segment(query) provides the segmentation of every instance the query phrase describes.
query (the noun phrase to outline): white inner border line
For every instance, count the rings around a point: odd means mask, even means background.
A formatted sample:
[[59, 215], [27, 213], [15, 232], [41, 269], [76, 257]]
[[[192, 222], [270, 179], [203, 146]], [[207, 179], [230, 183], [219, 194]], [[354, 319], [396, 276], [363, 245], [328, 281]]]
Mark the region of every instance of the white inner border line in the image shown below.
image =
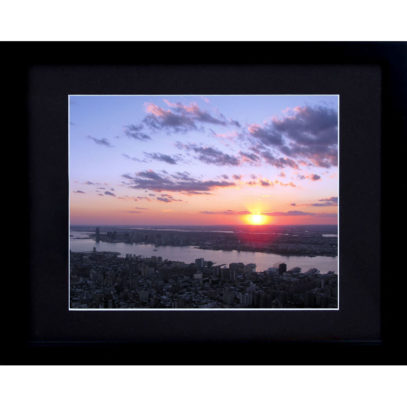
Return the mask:
[[[339, 267], [340, 253], [340, 94], [244, 94], [220, 94], [216, 95], [212, 94], [135, 94], [69, 94], [68, 97], [68, 311], [181, 311], [243, 311], [315, 311], [340, 311], [340, 271]], [[338, 198], [337, 229], [337, 289], [337, 308], [71, 308], [70, 305], [70, 215], [70, 195], [71, 191], [70, 178], [70, 96], [81, 97], [130, 97], [134, 96], [141, 97], [145, 96], [150, 97], [177, 97], [194, 97], [204, 96], [217, 97], [237, 97], [254, 96], [258, 97], [283, 96], [337, 96], [337, 119], [338, 123], [337, 127], [338, 149], [338, 184], [337, 182]]]

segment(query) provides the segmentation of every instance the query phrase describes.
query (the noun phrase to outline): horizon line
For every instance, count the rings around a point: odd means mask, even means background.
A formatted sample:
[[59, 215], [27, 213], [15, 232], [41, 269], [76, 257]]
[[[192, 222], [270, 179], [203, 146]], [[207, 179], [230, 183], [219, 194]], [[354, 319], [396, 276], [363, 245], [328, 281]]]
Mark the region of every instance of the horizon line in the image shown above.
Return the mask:
[[171, 227], [175, 226], [180, 227], [178, 226], [191, 227], [205, 227], [220, 226], [224, 227], [247, 226], [254, 227], [275, 226], [305, 226], [303, 227], [310, 226], [338, 226], [338, 224], [267, 224], [263, 225], [239, 224], [234, 225], [228, 224], [186, 224], [188, 225], [182, 224], [154, 224], [156, 225], [150, 224], [103, 224], [70, 224], [69, 227], [84, 226], [144, 226], [155, 227], [160, 226]]

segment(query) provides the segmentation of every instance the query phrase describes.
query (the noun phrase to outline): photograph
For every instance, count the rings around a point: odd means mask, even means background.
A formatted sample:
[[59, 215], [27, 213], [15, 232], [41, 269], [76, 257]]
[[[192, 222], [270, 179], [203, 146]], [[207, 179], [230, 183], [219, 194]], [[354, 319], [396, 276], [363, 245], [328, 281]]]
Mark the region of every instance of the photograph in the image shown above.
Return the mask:
[[76, 310], [251, 310], [339, 309], [338, 229], [339, 185], [338, 151], [339, 139], [339, 95], [69, 95], [69, 231], [69, 310]]

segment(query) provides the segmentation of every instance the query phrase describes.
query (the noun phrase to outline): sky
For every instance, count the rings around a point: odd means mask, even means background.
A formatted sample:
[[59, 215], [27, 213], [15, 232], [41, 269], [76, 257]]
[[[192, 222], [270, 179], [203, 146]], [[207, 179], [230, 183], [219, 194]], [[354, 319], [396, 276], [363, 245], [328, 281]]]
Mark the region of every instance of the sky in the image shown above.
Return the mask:
[[240, 95], [153, 95], [99, 96], [69, 95], [69, 154], [70, 221], [72, 225], [217, 225], [262, 224], [290, 225], [299, 224], [337, 224], [338, 200], [338, 97], [334, 95]]

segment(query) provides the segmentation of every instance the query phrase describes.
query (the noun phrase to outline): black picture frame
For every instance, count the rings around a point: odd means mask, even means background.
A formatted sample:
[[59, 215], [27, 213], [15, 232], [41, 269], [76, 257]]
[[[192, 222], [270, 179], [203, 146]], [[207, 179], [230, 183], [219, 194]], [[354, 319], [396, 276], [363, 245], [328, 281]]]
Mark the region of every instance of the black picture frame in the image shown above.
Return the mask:
[[[385, 198], [395, 192], [385, 180], [390, 173], [381, 167], [388, 151], [392, 162], [397, 155], [382, 135], [406, 133], [406, 43], [214, 43], [2, 43], [1, 50], [9, 63], [2, 68], [10, 107], [9, 131], [19, 124], [19, 152], [22, 140], [26, 147], [22, 174], [28, 175], [25, 194], [28, 204], [19, 218], [18, 261], [7, 287], [12, 287], [5, 296], [7, 306], [7, 334], [3, 336], [2, 363], [23, 364], [359, 364], [396, 364], [406, 362], [406, 352], [397, 333], [402, 311], [403, 276], [394, 277], [383, 260], [387, 249], [381, 237], [392, 233], [385, 220], [388, 215]], [[67, 211], [67, 148], [67, 124], [66, 95], [77, 93], [211, 94], [220, 94], [337, 93], [341, 95], [340, 121], [341, 125], [340, 168], [341, 173], [340, 242], [340, 265], [341, 309], [337, 315], [322, 311], [318, 314], [274, 313], [271, 319], [263, 313], [192, 313], [171, 313], [171, 318], [158, 313], [99, 313], [96, 318], [85, 313], [66, 314], [66, 288], [62, 276], [66, 273]], [[401, 249], [401, 241], [393, 239], [391, 251]]]

